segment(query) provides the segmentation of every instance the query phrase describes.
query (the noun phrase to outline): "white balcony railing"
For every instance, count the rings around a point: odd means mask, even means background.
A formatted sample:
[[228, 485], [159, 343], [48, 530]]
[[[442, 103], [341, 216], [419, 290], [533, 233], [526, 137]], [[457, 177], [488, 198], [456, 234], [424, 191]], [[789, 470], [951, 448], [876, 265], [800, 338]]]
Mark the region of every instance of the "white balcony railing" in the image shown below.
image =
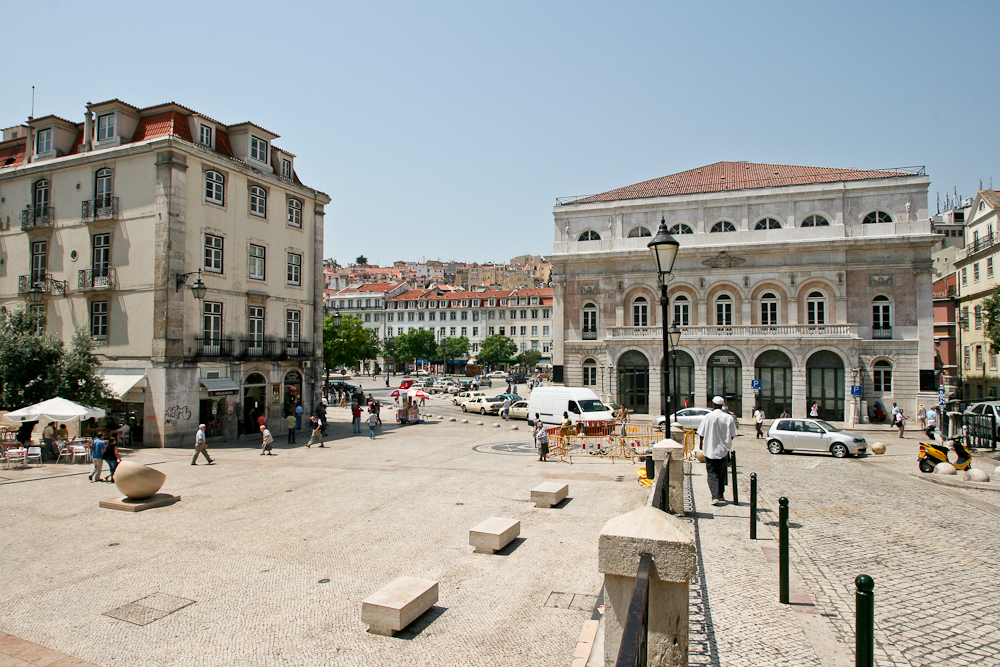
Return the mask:
[[[682, 340], [725, 338], [756, 339], [795, 338], [858, 338], [858, 326], [850, 324], [827, 324], [825, 325], [785, 325], [691, 326], [681, 327]], [[609, 332], [609, 340], [661, 340], [663, 336], [662, 327], [610, 327]]]

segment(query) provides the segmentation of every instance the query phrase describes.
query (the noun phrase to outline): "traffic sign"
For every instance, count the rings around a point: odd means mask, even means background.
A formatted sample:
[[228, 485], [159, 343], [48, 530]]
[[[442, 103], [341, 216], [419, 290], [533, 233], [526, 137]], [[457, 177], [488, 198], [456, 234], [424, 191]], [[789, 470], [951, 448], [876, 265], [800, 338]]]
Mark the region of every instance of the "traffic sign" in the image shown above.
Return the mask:
[[945, 389], [942, 385], [939, 389], [938, 393], [939, 405], [944, 407], [946, 404], [946, 394]]
[[852, 385], [851, 390], [851, 395], [854, 396], [858, 396], [858, 397], [862, 396], [863, 388], [861, 385]]
[[757, 379], [752, 379], [751, 384], [752, 389], [756, 391], [761, 389], [761, 380]]

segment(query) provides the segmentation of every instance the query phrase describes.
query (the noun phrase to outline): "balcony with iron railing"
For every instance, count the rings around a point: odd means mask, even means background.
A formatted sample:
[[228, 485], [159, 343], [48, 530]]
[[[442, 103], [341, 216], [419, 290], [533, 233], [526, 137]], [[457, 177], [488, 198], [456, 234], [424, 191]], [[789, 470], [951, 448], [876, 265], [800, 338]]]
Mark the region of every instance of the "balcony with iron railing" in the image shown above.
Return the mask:
[[81, 216], [84, 221], [96, 221], [117, 219], [119, 208], [119, 201], [118, 197], [103, 197], [90, 200], [86, 200], [82, 202], [82, 207]]
[[598, 336], [598, 332], [595, 330], [584, 330], [582, 333], [582, 340], [597, 340]]
[[21, 227], [22, 231], [28, 231], [38, 229], [51, 229], [54, 224], [54, 208], [50, 206], [45, 206], [39, 207], [27, 206], [21, 213]]
[[18, 294], [22, 296], [28, 294], [29, 291], [35, 287], [40, 288], [43, 293], [48, 294], [57, 293], [64, 296], [66, 295], [68, 286], [67, 281], [63, 281], [55, 280], [50, 273], [36, 273], [35, 274], [23, 275], [18, 276]]
[[116, 268], [112, 267], [100, 267], [102, 268], [79, 270], [78, 275], [78, 289], [82, 291], [108, 290], [117, 288], [117, 275]]
[[239, 342], [238, 352], [241, 359], [250, 360], [281, 360], [291, 358], [301, 358], [310, 356], [311, 348], [309, 342], [298, 340], [275, 340], [243, 339]]
[[221, 338], [196, 338], [196, 343], [195, 356], [207, 358], [233, 358], [234, 354], [234, 340]]
[[[796, 338], [859, 338], [857, 325], [847, 324], [835, 324], [801, 325], [741, 325], [681, 326], [682, 340], [729, 338], [752, 339]], [[609, 327], [608, 338], [612, 340], [663, 340], [663, 327]]]
[[892, 339], [892, 327], [876, 327], [872, 329], [872, 338], [878, 340], [887, 340]]
[[989, 233], [983, 236], [975, 237], [972, 243], [966, 245], [966, 254], [969, 256], [990, 248], [998, 242], [1000, 234]]

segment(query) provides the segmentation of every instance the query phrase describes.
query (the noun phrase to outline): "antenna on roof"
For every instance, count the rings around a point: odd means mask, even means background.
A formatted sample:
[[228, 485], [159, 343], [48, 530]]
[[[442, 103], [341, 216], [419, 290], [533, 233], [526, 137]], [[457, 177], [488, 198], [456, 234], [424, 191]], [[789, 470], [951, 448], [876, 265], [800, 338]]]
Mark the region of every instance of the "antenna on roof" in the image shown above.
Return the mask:
[[31, 118], [35, 117], [34, 116], [35, 91], [35, 87], [33, 84], [32, 88], [31, 109]]
[[940, 192], [937, 192], [937, 214], [941, 214], [941, 209]]

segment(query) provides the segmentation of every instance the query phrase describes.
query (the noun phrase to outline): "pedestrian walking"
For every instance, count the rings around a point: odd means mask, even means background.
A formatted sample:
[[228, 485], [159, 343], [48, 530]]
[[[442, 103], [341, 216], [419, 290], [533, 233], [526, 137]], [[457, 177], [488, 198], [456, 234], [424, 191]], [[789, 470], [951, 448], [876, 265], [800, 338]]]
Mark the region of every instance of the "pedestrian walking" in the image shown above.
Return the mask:
[[199, 454], [202, 454], [208, 462], [208, 465], [212, 465], [214, 462], [208, 453], [205, 433], [206, 425], [204, 424], [199, 424], [195, 439], [195, 453], [192, 459], [191, 465], [197, 465], [196, 462]]
[[376, 417], [378, 425], [382, 424], [380, 415], [381, 409], [381, 403], [377, 399], [374, 403], [374, 413]]
[[539, 452], [539, 461], [547, 461], [547, 457], [549, 453], [548, 440], [548, 436], [545, 426], [540, 419], [539, 413], [536, 413], [534, 431], [533, 436], [535, 440], [536, 447]]
[[926, 433], [928, 438], [934, 438], [935, 429], [938, 416], [936, 409], [932, 406], [927, 413], [927, 422]]
[[257, 419], [257, 422], [258, 426], [266, 426], [266, 417], [264, 411], [262, 410]]
[[103, 460], [108, 463], [109, 471], [109, 475], [105, 481], [114, 482], [114, 475], [120, 459], [117, 444], [117, 438], [110, 434], [104, 449]]
[[54, 423], [50, 422], [43, 428], [42, 435], [43, 446], [42, 455], [43, 460], [50, 457], [53, 458], [58, 459], [58, 452], [55, 448], [54, 443], [55, 435], [56, 431]]
[[262, 437], [262, 445], [260, 455], [273, 455], [272, 452], [273, 438], [270, 432], [265, 425], [261, 425], [260, 430]]
[[327, 397], [324, 395], [321, 399], [321, 404], [323, 408], [324, 414], [325, 414], [326, 409], [329, 405], [329, 401]]
[[[308, 442], [307, 443], [307, 448], [311, 448], [312, 444], [319, 442], [319, 447], [324, 448], [322, 433], [323, 421], [319, 416], [310, 417], [313, 429]], [[356, 417], [356, 421], [360, 421], [360, 417]], [[360, 432], [360, 428], [357, 432]]]
[[894, 420], [895, 424], [898, 430], [898, 435], [900, 438], [904, 438], [905, 423], [908, 418], [900, 408], [895, 414]]
[[726, 401], [720, 396], [715, 396], [713, 400], [714, 408], [703, 420], [697, 431], [701, 448], [706, 459], [706, 472], [708, 485], [712, 496], [712, 505], [716, 506], [725, 504], [724, 494], [726, 485], [727, 469], [730, 459], [730, 452], [732, 448], [732, 439], [737, 433], [737, 424], [734, 416], [723, 409]]
[[818, 406], [815, 401], [810, 408], [809, 416], [812, 418], [819, 418], [819, 411]]
[[764, 411], [759, 406], [755, 406], [753, 414], [756, 428], [756, 439], [763, 437], [762, 431], [763, 423], [765, 418]]
[[511, 403], [509, 397], [505, 397], [502, 407], [502, 416], [505, 421], [509, 421], [509, 412]]
[[361, 429], [360, 425], [361, 411], [359, 406], [357, 402], [353, 402], [351, 406], [352, 415], [353, 433], [360, 433]]
[[625, 405], [620, 405], [615, 417], [616, 421], [622, 426], [620, 431], [622, 438], [627, 437], [627, 424], [629, 420], [629, 412]]
[[296, 429], [301, 429], [302, 425], [301, 420], [302, 420], [303, 408], [301, 403], [297, 403], [295, 410], [295, 415]]
[[101, 481], [101, 475], [103, 467], [103, 457], [106, 446], [106, 442], [103, 439], [103, 432], [99, 431], [93, 439], [91, 443], [92, 470], [88, 477], [91, 482], [97, 481]]
[[920, 404], [916, 415], [919, 423], [919, 427], [921, 431], [926, 430], [927, 424], [927, 413], [925, 409], [923, 404]]
[[376, 411], [372, 411], [368, 417], [367, 421], [369, 428], [370, 439], [375, 439], [375, 429], [378, 423], [378, 415]]
[[289, 414], [286, 418], [286, 424], [288, 428], [288, 444], [296, 444], [296, 439], [297, 421], [295, 415]]
[[343, 408], [346, 407], [346, 403], [347, 395], [346, 389], [340, 393], [340, 396], [339, 407]]

